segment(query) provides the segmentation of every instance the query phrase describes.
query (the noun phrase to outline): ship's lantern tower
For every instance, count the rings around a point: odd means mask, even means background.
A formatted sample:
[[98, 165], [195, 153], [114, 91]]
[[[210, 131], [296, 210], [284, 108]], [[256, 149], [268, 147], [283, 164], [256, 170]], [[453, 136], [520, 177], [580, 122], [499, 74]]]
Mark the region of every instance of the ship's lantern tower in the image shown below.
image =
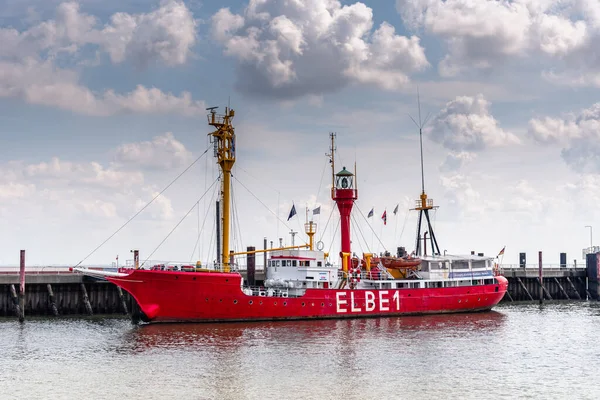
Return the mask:
[[358, 193], [354, 186], [354, 174], [343, 167], [343, 169], [335, 175], [335, 186], [332, 191], [332, 197], [339, 209], [341, 220], [341, 246], [342, 256], [344, 259], [344, 253], [351, 254], [350, 227], [350, 217], [353, 205]]

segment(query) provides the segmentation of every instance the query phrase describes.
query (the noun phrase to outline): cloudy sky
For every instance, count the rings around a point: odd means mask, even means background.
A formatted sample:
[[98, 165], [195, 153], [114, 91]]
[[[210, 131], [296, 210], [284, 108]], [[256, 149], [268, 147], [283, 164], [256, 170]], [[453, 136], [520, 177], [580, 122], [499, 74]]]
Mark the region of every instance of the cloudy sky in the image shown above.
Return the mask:
[[[417, 89], [420, 93], [422, 118], [429, 117], [423, 131], [426, 191], [439, 207], [433, 217], [440, 248], [454, 254], [476, 251], [494, 255], [506, 245], [504, 263], [518, 263], [518, 252], [526, 252], [530, 263], [536, 262], [539, 249], [548, 263], [557, 263], [560, 251], [568, 252], [568, 260], [581, 259], [581, 249], [590, 245], [590, 225], [600, 233], [600, 102], [600, 3], [596, 0], [384, 0], [379, 1], [293, 0], [149, 0], [82, 0], [78, 2], [2, 0], [0, 10], [0, 265], [17, 264], [19, 249], [24, 248], [31, 264], [77, 264], [141, 209], [141, 213], [84, 262], [110, 264], [118, 254], [121, 261], [131, 257], [130, 250], [139, 247], [142, 258], [185, 261], [214, 259], [214, 204], [217, 172], [209, 141], [205, 107], [231, 105], [234, 109], [239, 156], [234, 171], [234, 249], [262, 245], [263, 237], [290, 244], [290, 229], [301, 232], [306, 210], [321, 206], [321, 214], [314, 217], [326, 250], [339, 252], [338, 219], [329, 197], [328, 132], [337, 132], [337, 166], [357, 164], [359, 197], [355, 210], [354, 251], [393, 251], [399, 244], [414, 249], [416, 214], [408, 211], [420, 193], [419, 134], [409, 115], [418, 120]], [[144, 206], [196, 160], [192, 167], [149, 206]], [[296, 205], [298, 215], [286, 222], [292, 204]], [[385, 209], [389, 217], [385, 226], [380, 217]], [[372, 207], [376, 217], [364, 219]]]

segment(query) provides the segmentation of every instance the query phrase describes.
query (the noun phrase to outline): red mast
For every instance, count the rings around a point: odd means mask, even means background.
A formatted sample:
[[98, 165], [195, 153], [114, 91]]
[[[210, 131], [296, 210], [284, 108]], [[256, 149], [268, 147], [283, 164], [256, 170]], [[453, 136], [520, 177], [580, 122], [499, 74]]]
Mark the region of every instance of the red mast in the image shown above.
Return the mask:
[[352, 209], [354, 202], [357, 198], [358, 192], [354, 185], [354, 179], [355, 175], [344, 167], [340, 172], [334, 175], [335, 167], [335, 162], [334, 158], [335, 148], [334, 144], [335, 134], [331, 133], [330, 161], [332, 165], [332, 198], [336, 203], [340, 212], [341, 222], [341, 251], [342, 263], [344, 271], [348, 271], [348, 261], [351, 254], [350, 223], [350, 218]]

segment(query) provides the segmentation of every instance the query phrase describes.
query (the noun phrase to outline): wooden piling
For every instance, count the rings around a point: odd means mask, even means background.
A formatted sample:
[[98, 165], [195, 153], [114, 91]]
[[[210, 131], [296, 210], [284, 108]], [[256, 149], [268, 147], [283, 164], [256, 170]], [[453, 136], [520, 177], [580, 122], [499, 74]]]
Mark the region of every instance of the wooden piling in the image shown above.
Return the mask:
[[48, 297], [49, 301], [50, 307], [54, 316], [58, 316], [59, 314], [57, 306], [56, 306], [54, 294], [51, 284], [47, 284]]
[[266, 253], [267, 247], [267, 239], [268, 238], [264, 237], [264, 244], [263, 242], [265, 252], [263, 254], [263, 272], [265, 276], [265, 280], [266, 279], [267, 263], [267, 251]]
[[554, 278], [553, 278], [556, 283], [561, 291], [563, 293], [567, 300], [570, 300], [570, 298], [568, 294], [562, 286], [559, 281], [555, 276]]
[[248, 246], [247, 249], [248, 254], [247, 255], [247, 281], [249, 286], [254, 286], [255, 284], [255, 273], [256, 267], [255, 265], [256, 257], [255, 253], [252, 253], [255, 251], [255, 247], [251, 246]]
[[523, 283], [519, 277], [517, 277], [517, 280], [526, 293], [532, 302], [534, 299], [530, 293], [527, 289], [527, 288]]
[[15, 286], [12, 283], [10, 286], [10, 290], [13, 301], [13, 302], [15, 309], [15, 315], [16, 317], [20, 317], [21, 313], [20, 308], [19, 301], [16, 290]]
[[572, 282], [568, 276], [566, 278], [567, 282], [568, 282], [575, 293], [577, 299], [581, 300], [581, 296], [578, 291], [577, 289]]
[[539, 291], [539, 305], [543, 304], [544, 291], [543, 282], [543, 272], [542, 257], [542, 253], [543, 252], [539, 251], [539, 279], [540, 286]]
[[129, 315], [129, 314], [126, 302], [121, 287], [118, 287], [117, 285], [117, 289], [119, 298], [122, 308], [123, 313], [127, 315]]
[[20, 250], [20, 265], [19, 280], [20, 284], [19, 299], [19, 321], [24, 323], [25, 313], [25, 250]]
[[508, 288], [506, 292], [505, 291], [506, 297], [507, 295], [509, 299], [511, 302], [515, 302], [514, 301], [511, 295], [508, 290]]
[[544, 292], [546, 296], [549, 300], [553, 300], [553, 299], [550, 293], [543, 284], [543, 281], [538, 278], [537, 279], [538, 283], [540, 287], [540, 294], [542, 295], [542, 299], [543, 299]]
[[82, 294], [83, 301], [87, 312], [89, 316], [93, 315], [93, 312], [92, 307], [90, 303], [86, 288], [84, 283], [81, 283], [80, 286]]

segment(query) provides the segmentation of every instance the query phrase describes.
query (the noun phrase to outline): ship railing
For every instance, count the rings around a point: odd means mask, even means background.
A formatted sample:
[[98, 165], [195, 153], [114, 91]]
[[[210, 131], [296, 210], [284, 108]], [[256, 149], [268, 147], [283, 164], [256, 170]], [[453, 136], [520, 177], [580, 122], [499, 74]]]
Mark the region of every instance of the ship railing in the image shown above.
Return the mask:
[[[581, 268], [585, 268], [585, 263], [571, 263], [569, 264], [542, 264], [542, 269], [550, 271], [558, 271], [568, 269]], [[505, 270], [511, 271], [515, 270], [532, 269], [539, 269], [539, 262], [534, 264], [524, 264], [526, 265], [518, 264], [503, 264], [498, 267], [500, 271]]]
[[[225, 266], [219, 263], [197, 264], [196, 262], [152, 260], [146, 260], [140, 263], [140, 268], [148, 270], [177, 271], [186, 271], [205, 270], [217, 272], [225, 272]], [[233, 264], [229, 266], [229, 272], [237, 272], [241, 270], [239, 264]], [[133, 269], [133, 264], [126, 263], [126, 267], [121, 267], [121, 269]]]
[[[74, 272], [69, 270], [70, 266], [25, 266], [25, 275], [52, 275], [67, 274], [71, 274]], [[19, 274], [20, 270], [20, 266], [0, 266], [0, 274], [8, 275]]]
[[[386, 270], [372, 270], [369, 272], [361, 270], [360, 277], [361, 280], [394, 280], [393, 276]], [[338, 279], [354, 278], [352, 277], [358, 278], [358, 274], [354, 274], [351, 272], [346, 273], [342, 271], [338, 271]]]

